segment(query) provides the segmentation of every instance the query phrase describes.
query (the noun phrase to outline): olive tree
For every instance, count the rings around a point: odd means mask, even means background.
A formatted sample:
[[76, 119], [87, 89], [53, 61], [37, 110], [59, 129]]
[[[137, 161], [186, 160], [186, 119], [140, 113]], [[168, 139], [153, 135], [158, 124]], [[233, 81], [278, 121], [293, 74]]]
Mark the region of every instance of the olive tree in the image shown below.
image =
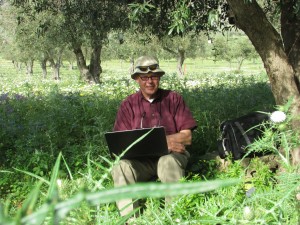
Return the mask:
[[233, 60], [237, 61], [237, 66], [236, 70], [240, 72], [242, 65], [245, 60], [248, 60], [258, 58], [258, 56], [253, 46], [247, 37], [239, 35], [237, 35], [226, 37], [222, 35], [216, 35], [213, 40], [213, 51], [212, 55], [214, 56], [215, 61], [220, 60], [224, 60], [230, 63], [231, 64]]
[[[101, 65], [101, 52], [109, 32], [115, 29], [122, 28], [126, 29], [127, 17], [127, 6], [125, 1], [113, 0], [91, 0], [87, 1], [83, 0], [46, 0], [42, 1], [18, 0], [11, 0], [10, 2], [14, 5], [22, 9], [22, 13], [32, 17], [33, 21], [40, 13], [48, 12], [55, 16], [57, 15], [62, 16], [60, 27], [61, 31], [59, 35], [63, 38], [66, 47], [70, 47], [75, 54], [78, 68], [83, 79], [88, 82], [100, 83]], [[38, 27], [45, 33], [53, 28], [47, 19], [43, 21], [39, 21]], [[83, 47], [89, 47], [91, 50], [88, 56], [84, 54]], [[89, 60], [89, 64], [87, 64], [87, 60]]]
[[[137, 0], [132, 0], [129, 5], [131, 10], [130, 16], [129, 16], [134, 28], [142, 33], [146, 31], [158, 37], [161, 47], [166, 51], [173, 55], [173, 57], [177, 58], [177, 66], [178, 74], [182, 75], [183, 71], [182, 66], [190, 48], [194, 46], [194, 42], [197, 38], [190, 35], [192, 33], [197, 29], [202, 30], [207, 30], [207, 15], [203, 12], [207, 12], [213, 5], [208, 5], [204, 0], [195, 5], [193, 1], [181, 0], [182, 1], [156, 0], [147, 1]], [[196, 19], [190, 9], [191, 5], [200, 11], [198, 12], [203, 14]], [[213, 6], [217, 7], [217, 5]]]
[[[146, 13], [142, 10], [138, 10], [145, 14], [144, 19], [150, 16], [155, 17], [149, 21], [153, 26], [153, 30], [162, 31], [160, 35], [166, 35], [168, 27], [169, 34], [174, 33], [181, 35], [190, 30], [197, 29], [195, 30], [211, 29], [220, 30], [226, 28], [228, 22], [232, 24], [243, 31], [248, 37], [262, 61], [268, 75], [275, 100], [278, 105], [282, 105], [292, 99], [292, 104], [290, 109], [293, 116], [293, 126], [296, 130], [300, 128], [300, 56], [300, 2], [296, 0], [274, 1], [263, 1], [249, 0], [245, 1], [237, 0], [207, 0], [203, 1], [197, 0], [184, 0], [162, 1], [160, 2], [153, 0], [148, 8], [152, 13]], [[134, 2], [135, 10], [140, 9], [146, 4], [138, 0]], [[162, 21], [159, 27], [164, 26], [164, 29], [156, 29], [158, 20]]]

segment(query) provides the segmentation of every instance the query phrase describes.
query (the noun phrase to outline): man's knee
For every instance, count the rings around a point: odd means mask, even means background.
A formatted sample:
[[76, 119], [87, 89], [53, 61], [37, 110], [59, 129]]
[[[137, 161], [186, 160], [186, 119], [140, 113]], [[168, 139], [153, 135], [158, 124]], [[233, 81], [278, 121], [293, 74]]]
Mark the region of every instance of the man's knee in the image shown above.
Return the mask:
[[129, 160], [120, 160], [113, 168], [111, 172], [112, 177], [114, 181], [115, 186], [119, 186], [135, 183], [135, 175], [131, 164]]
[[175, 168], [179, 167], [183, 169], [185, 169], [186, 166], [188, 161], [189, 156], [190, 156], [188, 152], [184, 153], [186, 154], [177, 153], [173, 153], [160, 157], [159, 161], [158, 162], [158, 167], [170, 168], [175, 167]]
[[175, 182], [179, 180], [180, 178], [184, 176], [185, 168], [188, 160], [186, 156], [184, 155], [168, 154], [170, 155], [163, 156], [159, 159], [158, 164], [157, 171], [159, 179], [163, 182]]
[[168, 155], [167, 155], [160, 157], [159, 161], [158, 162], [158, 167], [161, 168], [163, 167], [164, 168], [180, 167], [180, 165], [178, 161], [170, 154]]

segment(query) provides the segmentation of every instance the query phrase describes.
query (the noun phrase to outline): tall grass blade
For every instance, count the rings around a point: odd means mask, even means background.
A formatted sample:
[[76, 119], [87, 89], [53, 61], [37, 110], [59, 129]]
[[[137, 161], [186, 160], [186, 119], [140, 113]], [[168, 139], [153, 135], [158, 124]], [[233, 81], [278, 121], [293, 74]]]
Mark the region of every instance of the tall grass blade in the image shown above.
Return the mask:
[[50, 198], [51, 198], [56, 191], [57, 187], [57, 183], [56, 183], [58, 176], [60, 164], [61, 159], [62, 155], [62, 153], [60, 152], [57, 158], [51, 174], [50, 185], [48, 191], [47, 197]]
[[85, 193], [83, 192], [79, 192], [79, 193], [74, 196], [74, 197], [67, 200], [63, 202], [58, 203], [54, 208], [55, 212], [56, 219], [59, 220], [65, 218], [65, 217], [71, 210], [76, 208], [80, 206], [80, 205], [85, 199]]
[[50, 185], [50, 182], [44, 178], [33, 173], [26, 171], [21, 170], [16, 168], [12, 168], [15, 169], [17, 171], [24, 173], [37, 179], [49, 185]]
[[[223, 188], [228, 186], [237, 184], [241, 181], [238, 179], [230, 179], [226, 180], [218, 180], [201, 182], [185, 183], [170, 183], [166, 184], [158, 183], [147, 183], [130, 185], [101, 191], [94, 193], [88, 193], [80, 192], [74, 196], [74, 197], [62, 202], [60, 202], [54, 205], [54, 209], [56, 218], [62, 219], [73, 209], [79, 206], [81, 202], [85, 200], [91, 205], [99, 205], [99, 204], [115, 202], [115, 201], [127, 198], [138, 198], [155, 197], [155, 198], [167, 196], [172, 196], [190, 194], [201, 193], [210, 191], [215, 190], [219, 188]], [[47, 208], [47, 204], [43, 204], [45, 205], [35, 213], [23, 218], [22, 222], [28, 222], [39, 221], [45, 215]], [[49, 204], [48, 209], [49, 211]]]
[[51, 208], [51, 204], [53, 203], [46, 203], [42, 205], [36, 212], [31, 214], [31, 215], [24, 217], [21, 220], [21, 224], [24, 225], [40, 225], [44, 224], [44, 222]]
[[153, 128], [146, 133], [140, 137], [126, 148], [122, 153], [123, 154], [118, 155], [120, 156], [116, 158], [120, 159], [127, 151], [128, 151], [130, 150], [133, 145], [134, 147], [134, 145], [142, 140], [149, 134], [153, 131]]
[[24, 218], [24, 216], [32, 213], [33, 212], [37, 202], [40, 192], [40, 188], [42, 184], [42, 181], [40, 181], [30, 193], [26, 200], [24, 202], [20, 210], [19, 210], [17, 215], [16, 218], [17, 221], [20, 221], [23, 216]]
[[220, 188], [232, 185], [239, 183], [239, 179], [229, 179], [227, 180], [218, 180], [201, 182], [181, 183], [140, 183], [132, 185], [124, 186], [106, 190], [94, 193], [90, 193], [86, 195], [86, 199], [90, 204], [95, 205], [99, 204], [104, 203], [114, 202], [122, 199], [131, 198], [136, 198], [155, 197], [155, 198], [167, 196], [173, 196], [189, 194], [201, 193], [211, 191]]
[[70, 179], [73, 180], [73, 177], [70, 169], [63, 155], [62, 154], [62, 158], [67, 169]]

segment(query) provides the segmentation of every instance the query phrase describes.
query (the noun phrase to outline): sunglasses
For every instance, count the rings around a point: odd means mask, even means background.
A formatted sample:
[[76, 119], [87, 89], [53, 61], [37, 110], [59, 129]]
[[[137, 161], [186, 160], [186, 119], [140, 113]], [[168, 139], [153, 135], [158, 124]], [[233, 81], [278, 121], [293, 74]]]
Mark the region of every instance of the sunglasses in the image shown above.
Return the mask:
[[152, 76], [139, 76], [142, 81], [148, 81], [149, 79], [154, 80], [159, 80], [160, 76], [154, 75]]
[[155, 65], [145, 66], [137, 66], [136, 68], [140, 69], [139, 70], [144, 72], [149, 70], [152, 71], [157, 69], [158, 67], [159, 69], [159, 65], [157, 64], [153, 64]]

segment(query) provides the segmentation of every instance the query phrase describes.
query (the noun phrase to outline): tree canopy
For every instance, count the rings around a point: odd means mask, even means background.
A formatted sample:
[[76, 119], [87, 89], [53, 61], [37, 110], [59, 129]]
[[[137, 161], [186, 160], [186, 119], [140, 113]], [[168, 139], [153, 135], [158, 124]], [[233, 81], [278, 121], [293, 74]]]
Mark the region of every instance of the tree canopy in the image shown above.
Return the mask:
[[[241, 29], [247, 35], [263, 62], [270, 81], [272, 91], [276, 100], [277, 104], [281, 105], [293, 99], [293, 103], [291, 107], [291, 111], [295, 118], [293, 125], [298, 129], [300, 126], [300, 122], [299, 118], [300, 112], [300, 53], [300, 2], [296, 0], [276, 1], [257, 1], [253, 0], [249, 1], [231, 0], [208, 1], [188, 0], [176, 0], [172, 1], [164, 1], [164, 3], [159, 3], [156, 1], [151, 1], [151, 10], [156, 10], [157, 13], [150, 13], [155, 17], [162, 9], [169, 8], [172, 12], [164, 14], [168, 23], [169, 31], [160, 30], [166, 33], [174, 32], [180, 35], [191, 29], [197, 30], [201, 29], [216, 30], [221, 31], [235, 27]], [[135, 1], [135, 10], [139, 10], [144, 3], [140, 1]], [[155, 21], [154, 17], [151, 21]]]
[[[124, 1], [112, 0], [102, 0], [104, 1], [93, 0], [85, 1], [81, 0], [71, 1], [67, 0], [59, 1], [54, 0], [34, 1], [27, 1], [11, 0], [11, 4], [19, 8], [23, 12], [18, 15], [19, 24], [24, 23], [23, 15], [30, 17], [35, 21], [42, 13], [49, 13], [54, 16], [61, 16], [62, 18], [61, 22], [59, 25], [61, 31], [57, 36], [63, 38], [66, 46], [70, 48], [75, 53], [78, 67], [84, 80], [91, 82], [99, 83], [99, 78], [102, 71], [100, 56], [103, 45], [107, 39], [108, 33], [113, 30], [126, 28], [128, 23], [127, 16], [127, 6]], [[44, 19], [39, 21], [36, 29], [38, 29], [42, 35], [52, 29], [51, 18], [45, 16]], [[89, 46], [92, 50], [90, 56], [85, 56], [82, 47], [84, 46]], [[89, 65], [85, 64], [88, 58], [90, 61]]]

